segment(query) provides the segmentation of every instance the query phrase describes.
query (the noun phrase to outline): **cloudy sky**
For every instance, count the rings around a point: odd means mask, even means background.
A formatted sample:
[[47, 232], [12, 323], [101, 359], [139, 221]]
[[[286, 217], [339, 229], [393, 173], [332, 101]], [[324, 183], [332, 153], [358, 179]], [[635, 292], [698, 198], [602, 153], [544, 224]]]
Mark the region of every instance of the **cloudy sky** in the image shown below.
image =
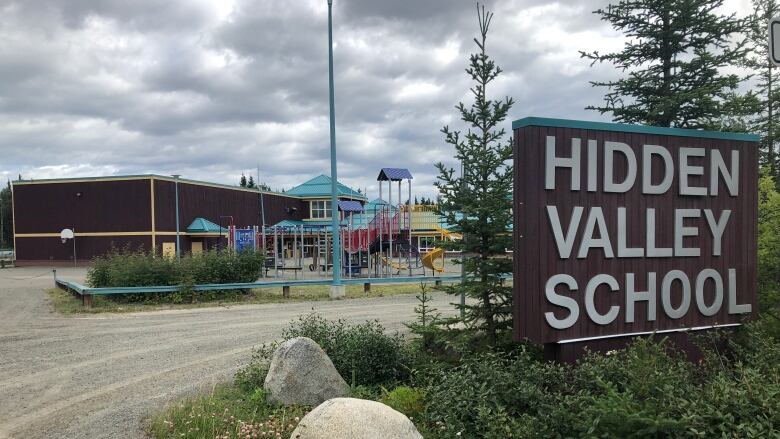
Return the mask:
[[[180, 174], [188, 178], [235, 184], [241, 173], [254, 174], [259, 165], [261, 180], [276, 188], [288, 188], [318, 174], [329, 174], [327, 46], [327, 0], [21, 0], [0, 0], [0, 175], [1, 179], [71, 177], [145, 173]], [[477, 29], [475, 5], [472, 0], [334, 0], [334, 45], [339, 179], [354, 187], [367, 188], [370, 196], [376, 196], [376, 177], [380, 167], [409, 167], [415, 177], [415, 192], [422, 196], [434, 196], [435, 161], [454, 164], [452, 148], [444, 143], [439, 131], [442, 126], [462, 127], [453, 106], [459, 101], [470, 102], [465, 68]], [[610, 66], [593, 67], [579, 57], [578, 50], [616, 50], [624, 44], [622, 38], [590, 12], [609, 0], [493, 0], [485, 3], [496, 13], [488, 42], [488, 51], [505, 72], [489, 91], [491, 97], [513, 96], [516, 103], [505, 126], [522, 116], [539, 116], [607, 120], [583, 107], [600, 101], [602, 92], [590, 87], [587, 81], [615, 76]], [[726, 10], [747, 13], [748, 0], [728, 0]]]

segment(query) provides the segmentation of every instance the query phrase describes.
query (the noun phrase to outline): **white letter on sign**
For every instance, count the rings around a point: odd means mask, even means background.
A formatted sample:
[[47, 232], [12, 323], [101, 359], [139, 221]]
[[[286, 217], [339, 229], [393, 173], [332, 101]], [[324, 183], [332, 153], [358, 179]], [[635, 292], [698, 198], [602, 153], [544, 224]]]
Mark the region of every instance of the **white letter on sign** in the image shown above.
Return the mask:
[[581, 140], [578, 138], [572, 138], [572, 154], [571, 158], [558, 157], [555, 155], [556, 145], [555, 136], [546, 136], [545, 180], [545, 189], [555, 189], [555, 171], [557, 167], [571, 168], [571, 191], [578, 191], [580, 188], [580, 152]]
[[[711, 316], [719, 312], [723, 302], [723, 285], [721, 276], [715, 269], [704, 269], [699, 274], [696, 280], [695, 291], [697, 306], [700, 312], [706, 316]], [[704, 286], [707, 279], [712, 279], [715, 285], [715, 297], [712, 305], [706, 306], [704, 302]]]
[[548, 217], [551, 225], [559, 254], [561, 258], [566, 259], [570, 256], [575, 240], [578, 228], [584, 207], [575, 206], [573, 210], [565, 238], [563, 235], [562, 227], [556, 206], [547, 206]]
[[713, 256], [720, 256], [722, 247], [722, 238], [732, 210], [724, 210], [721, 214], [720, 219], [716, 222], [713, 214], [711, 210], [705, 208], [704, 213], [713, 237]]
[[683, 246], [684, 241], [684, 237], [689, 236], [693, 237], [698, 236], [698, 227], [684, 227], [684, 218], [698, 218], [702, 215], [699, 209], [675, 209], [675, 221], [674, 252], [674, 256], [679, 257], [687, 257], [692, 256], [699, 257], [701, 252], [699, 247], [689, 248]]
[[[672, 184], [674, 175], [673, 160], [671, 155], [667, 149], [661, 146], [653, 145], [644, 145], [643, 150], [643, 157], [642, 161], [643, 167], [643, 173], [642, 177], [643, 183], [643, 193], [648, 194], [662, 194], [669, 190]], [[652, 155], [657, 155], [662, 158], [664, 165], [664, 176], [662, 181], [657, 185], [652, 184]]]
[[701, 166], [695, 166], [689, 165], [688, 161], [689, 157], [705, 157], [705, 152], [704, 148], [686, 148], [684, 147], [679, 149], [680, 183], [679, 181], [680, 195], [689, 195], [702, 196], [707, 195], [707, 188], [703, 187], [689, 186], [689, 175], [704, 175], [704, 168]]
[[[630, 147], [626, 143], [605, 141], [605, 149], [604, 192], [616, 192], [620, 193], [629, 191], [636, 180], [637, 166], [636, 158]], [[620, 152], [625, 156], [627, 163], [627, 174], [625, 180], [619, 184], [614, 181], [614, 152]]]
[[609, 286], [612, 292], [618, 291], [619, 285], [617, 281], [613, 276], [605, 274], [600, 274], [593, 277], [587, 284], [585, 294], [585, 304], [587, 313], [590, 319], [595, 323], [599, 325], [607, 325], [614, 321], [618, 315], [620, 307], [616, 305], [611, 306], [608, 312], [602, 315], [596, 310], [594, 298], [597, 288], [602, 284]]
[[[691, 297], [691, 289], [690, 282], [685, 273], [679, 270], [671, 270], [663, 279], [661, 288], [662, 298], [662, 305], [665, 312], [671, 319], [678, 319], [684, 316], [689, 309]], [[674, 308], [671, 303], [671, 286], [674, 280], [679, 280], [682, 287], [682, 298], [679, 308]]]
[[728, 270], [729, 291], [729, 295], [728, 314], [737, 314], [750, 313], [752, 310], [752, 304], [737, 304], [736, 291], [736, 270], [732, 268]]
[[711, 168], [710, 175], [711, 183], [710, 194], [714, 196], [718, 194], [719, 185], [718, 176], [721, 175], [731, 196], [738, 196], [739, 172], [739, 153], [736, 149], [731, 151], [731, 173], [727, 168], [719, 150], [711, 149]]
[[572, 276], [564, 274], [558, 274], [549, 278], [545, 286], [545, 294], [547, 299], [551, 304], [563, 307], [568, 309], [569, 313], [568, 317], [561, 319], [557, 319], [553, 312], [545, 312], [545, 318], [548, 324], [555, 329], [565, 329], [573, 326], [579, 316], [579, 308], [577, 302], [572, 298], [560, 295], [555, 292], [555, 287], [559, 284], [564, 284], [569, 287], [570, 292], [578, 288], [576, 281]]
[[[604, 249], [605, 258], [613, 258], [614, 255], [606, 226], [606, 222], [601, 207], [593, 207], [590, 211], [584, 231], [580, 247], [577, 257], [581, 259], [586, 258], [590, 248], [600, 247]], [[595, 227], [598, 227], [600, 238], [594, 238]]]
[[648, 291], [641, 292], [635, 290], [635, 283], [634, 279], [635, 275], [632, 273], [626, 273], [626, 323], [632, 323], [635, 321], [634, 313], [635, 303], [639, 301], [647, 301], [647, 321], [656, 321], [656, 272], [649, 272], [647, 281]]

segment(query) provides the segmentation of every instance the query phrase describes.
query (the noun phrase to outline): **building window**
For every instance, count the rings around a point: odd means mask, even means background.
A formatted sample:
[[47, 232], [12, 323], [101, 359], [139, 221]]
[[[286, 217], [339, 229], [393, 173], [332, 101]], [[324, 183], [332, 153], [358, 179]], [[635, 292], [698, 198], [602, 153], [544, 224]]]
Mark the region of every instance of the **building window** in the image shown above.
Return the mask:
[[319, 201], [310, 201], [311, 218], [316, 219], [322, 219], [331, 217], [331, 201], [317, 200]]
[[431, 236], [419, 236], [418, 239], [418, 250], [427, 252], [435, 248], [435, 244], [436, 238]]

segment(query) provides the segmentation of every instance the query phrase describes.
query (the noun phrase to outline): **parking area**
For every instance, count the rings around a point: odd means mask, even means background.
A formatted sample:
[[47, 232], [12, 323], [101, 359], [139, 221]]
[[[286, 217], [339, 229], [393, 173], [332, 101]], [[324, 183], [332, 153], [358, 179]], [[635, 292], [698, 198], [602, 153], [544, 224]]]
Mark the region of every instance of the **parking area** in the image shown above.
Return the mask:
[[[412, 320], [416, 298], [412, 295], [324, 302], [303, 302], [190, 309], [135, 313], [63, 316], [54, 312], [48, 302], [46, 289], [53, 287], [51, 271], [40, 267], [0, 269], [0, 438], [136, 438], [143, 437], [144, 419], [150, 412], [187, 394], [209, 388], [219, 381], [229, 379], [238, 367], [248, 361], [253, 346], [274, 340], [288, 321], [304, 313], [317, 312], [328, 318], [343, 318], [350, 321], [377, 319], [391, 330], [404, 330], [403, 322]], [[83, 282], [85, 269], [59, 268], [57, 276]], [[433, 306], [448, 311], [451, 298], [435, 291]]]

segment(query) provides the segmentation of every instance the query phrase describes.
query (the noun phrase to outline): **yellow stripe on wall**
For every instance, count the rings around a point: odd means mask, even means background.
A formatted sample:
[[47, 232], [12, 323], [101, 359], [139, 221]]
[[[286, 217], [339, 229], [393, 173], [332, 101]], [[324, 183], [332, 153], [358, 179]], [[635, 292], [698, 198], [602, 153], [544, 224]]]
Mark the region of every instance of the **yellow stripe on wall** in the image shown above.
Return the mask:
[[[123, 236], [152, 236], [156, 235], [171, 236], [176, 236], [176, 231], [167, 232], [155, 231], [157, 232], [147, 231], [141, 231], [137, 232], [76, 232], [75, 237], [100, 237]], [[53, 237], [59, 238], [61, 233], [57, 232], [55, 233], [32, 233], [16, 234], [15, 236], [19, 238], [30, 238]], [[180, 232], [180, 236], [188, 236], [192, 234], [187, 232]], [[195, 235], [203, 235], [202, 233]], [[214, 236], [218, 236], [216, 233]], [[225, 233], [223, 236], [227, 236]]]

